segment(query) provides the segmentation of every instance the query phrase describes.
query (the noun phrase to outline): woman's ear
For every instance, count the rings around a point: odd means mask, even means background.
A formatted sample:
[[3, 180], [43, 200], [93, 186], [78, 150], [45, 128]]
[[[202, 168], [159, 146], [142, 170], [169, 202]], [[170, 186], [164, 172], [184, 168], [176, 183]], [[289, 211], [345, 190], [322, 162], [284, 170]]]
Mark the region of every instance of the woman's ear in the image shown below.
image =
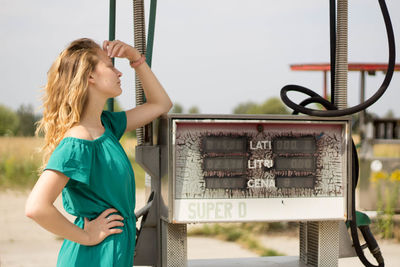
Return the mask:
[[93, 74], [90, 74], [89, 77], [88, 81], [90, 84], [94, 84], [95, 82], [95, 77], [94, 79]]

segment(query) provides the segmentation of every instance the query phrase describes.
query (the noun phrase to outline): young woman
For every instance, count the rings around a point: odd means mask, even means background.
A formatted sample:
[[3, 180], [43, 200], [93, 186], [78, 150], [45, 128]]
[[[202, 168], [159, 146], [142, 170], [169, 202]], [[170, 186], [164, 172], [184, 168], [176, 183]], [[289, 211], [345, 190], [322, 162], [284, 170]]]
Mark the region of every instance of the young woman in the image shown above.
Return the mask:
[[[27, 201], [25, 213], [45, 229], [65, 239], [59, 254], [57, 266], [69, 267], [76, 266], [108, 266], [133, 266], [136, 229], [136, 219], [134, 214], [135, 202], [135, 187], [134, 174], [130, 163], [119, 141], [124, 132], [134, 130], [150, 122], [162, 114], [168, 112], [172, 104], [167, 94], [146, 63], [144, 57], [134, 48], [120, 41], [104, 41], [102, 48], [90, 39], [80, 39], [73, 42], [61, 53], [48, 72], [48, 80], [45, 89], [43, 118], [39, 124], [38, 131], [44, 132], [45, 137], [43, 170]], [[120, 81], [121, 73], [113, 65], [111, 61], [113, 57], [126, 58], [139, 76], [143, 86], [147, 103], [124, 112], [115, 112], [103, 111], [106, 100], [121, 94]], [[68, 221], [52, 204], [62, 191], [63, 205], [67, 212], [77, 217], [74, 224]]]

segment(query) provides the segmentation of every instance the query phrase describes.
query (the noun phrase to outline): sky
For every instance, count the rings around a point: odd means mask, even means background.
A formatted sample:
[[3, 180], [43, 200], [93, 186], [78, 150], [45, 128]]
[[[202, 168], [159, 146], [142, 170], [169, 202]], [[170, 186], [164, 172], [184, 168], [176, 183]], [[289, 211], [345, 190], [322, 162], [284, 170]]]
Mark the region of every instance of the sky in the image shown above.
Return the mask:
[[[198, 107], [201, 113], [228, 114], [240, 103], [249, 101], [260, 103], [271, 97], [279, 97], [280, 89], [287, 84], [297, 84], [310, 88], [322, 95], [323, 79], [322, 72], [291, 71], [289, 65], [304, 63], [329, 63], [329, 0], [313, 0], [251, 0], [247, 1], [231, 0], [203, 0], [199, 1], [177, 0], [159, 0], [158, 4], [152, 68], [174, 102], [182, 105], [186, 111], [193, 106]], [[46, 73], [57, 56], [71, 41], [83, 37], [89, 37], [100, 43], [108, 38], [109, 0], [71, 0], [67, 1], [53, 0], [32, 1], [24, 0], [0, 0], [0, 103], [16, 110], [21, 104], [32, 104], [40, 114], [42, 89], [46, 82]], [[377, 0], [349, 0], [349, 62], [368, 63], [387, 63], [388, 53], [385, 29]], [[132, 1], [117, 0], [116, 38], [133, 45], [133, 12]], [[391, 110], [400, 118], [400, 72], [396, 72], [387, 93], [368, 110], [380, 116]], [[128, 109], [135, 106], [134, 74], [126, 59], [116, 59], [116, 67], [124, 74], [121, 78], [123, 93], [117, 98], [123, 108]], [[359, 104], [360, 73], [353, 72], [348, 74], [348, 106]], [[387, 0], [396, 38], [400, 38], [400, 0]], [[366, 97], [372, 96], [384, 79], [384, 73], [378, 73], [374, 76], [366, 76]], [[144, 0], [146, 5], [146, 15], [148, 15], [150, 0]], [[297, 102], [305, 97], [290, 94]], [[400, 40], [397, 40], [396, 47], [399, 55]]]

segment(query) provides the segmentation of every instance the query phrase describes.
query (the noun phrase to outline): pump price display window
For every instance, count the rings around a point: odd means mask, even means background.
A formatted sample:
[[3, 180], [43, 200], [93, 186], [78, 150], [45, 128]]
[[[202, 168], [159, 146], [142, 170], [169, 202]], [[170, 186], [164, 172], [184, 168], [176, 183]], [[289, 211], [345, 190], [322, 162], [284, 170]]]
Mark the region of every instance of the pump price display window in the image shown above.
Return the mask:
[[312, 118], [303, 116], [249, 117], [236, 117], [232, 115], [221, 119], [208, 117], [202, 118], [170, 118], [171, 131], [169, 137], [173, 145], [169, 146], [173, 158], [170, 173], [172, 188], [169, 201], [169, 220], [176, 223], [243, 221], [276, 221], [346, 219], [348, 190], [350, 124], [347, 118], [332, 119]]

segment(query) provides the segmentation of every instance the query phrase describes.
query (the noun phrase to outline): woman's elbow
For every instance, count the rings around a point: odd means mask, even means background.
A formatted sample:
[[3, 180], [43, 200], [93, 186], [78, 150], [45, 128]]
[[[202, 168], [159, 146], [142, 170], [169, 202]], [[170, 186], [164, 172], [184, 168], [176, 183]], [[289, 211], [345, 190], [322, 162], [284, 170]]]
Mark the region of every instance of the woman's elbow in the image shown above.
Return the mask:
[[171, 100], [170, 99], [166, 105], [164, 114], [165, 113], [168, 113], [171, 109], [173, 106], [173, 104]]
[[35, 217], [35, 212], [34, 210], [25, 208], [25, 216], [31, 219], [34, 219]]
[[173, 105], [174, 104], [170, 101], [167, 101], [163, 103], [158, 105], [157, 110], [158, 108], [158, 114], [160, 115], [165, 114], [169, 112]]
[[38, 210], [37, 212], [37, 208], [33, 207], [35, 206], [33, 205], [28, 201], [27, 200], [25, 207], [25, 216], [31, 219], [33, 219], [37, 216]]
[[27, 216], [29, 218], [34, 220], [40, 217], [41, 212], [42, 208], [36, 203], [38, 202], [31, 199], [29, 197], [25, 205], [25, 216]]

